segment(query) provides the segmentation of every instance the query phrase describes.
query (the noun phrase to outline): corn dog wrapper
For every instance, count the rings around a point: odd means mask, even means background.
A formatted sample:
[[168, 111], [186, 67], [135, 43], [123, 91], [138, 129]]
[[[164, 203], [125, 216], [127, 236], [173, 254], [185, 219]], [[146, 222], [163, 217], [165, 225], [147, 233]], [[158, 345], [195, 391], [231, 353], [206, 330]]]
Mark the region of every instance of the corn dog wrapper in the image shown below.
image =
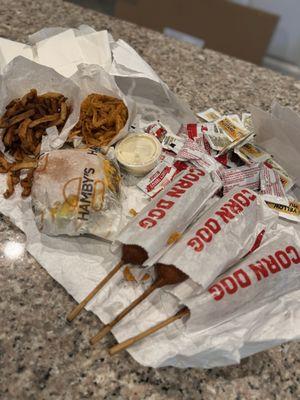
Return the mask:
[[100, 154], [99, 149], [91, 148], [78, 150], [80, 149], [57, 150], [44, 154], [39, 161], [38, 167], [35, 172], [32, 190], [32, 205], [37, 225], [41, 232], [53, 236], [62, 235], [77, 236], [83, 234], [91, 234], [109, 240], [114, 239], [120, 228], [121, 218], [121, 204], [120, 177], [117, 165]]
[[201, 169], [190, 169], [192, 170], [182, 172], [161, 192], [139, 213], [137, 217], [122, 230], [112, 248], [113, 250], [120, 244], [128, 244], [139, 245], [147, 251], [149, 259], [143, 264], [148, 266], [153, 265], [156, 261], [178, 238], [192, 221], [195, 216], [205, 205], [207, 201], [220, 189], [221, 185], [220, 180], [216, 174], [210, 174]]
[[269, 303], [275, 302], [278, 298], [296, 290], [300, 289], [300, 235], [292, 225], [278, 230], [270, 237], [254, 252], [238, 263], [220, 277], [204, 292], [198, 295], [193, 295], [183, 301], [191, 310], [191, 316], [187, 323], [187, 331], [192, 332], [209, 328], [241, 315], [246, 314]]
[[192, 280], [200, 285], [205, 289], [222, 273], [259, 245], [265, 232], [275, 227], [278, 217], [264, 202], [259, 195], [247, 188], [238, 188], [231, 191], [221, 199], [201, 217], [158, 262], [168, 265], [173, 265], [188, 275]]

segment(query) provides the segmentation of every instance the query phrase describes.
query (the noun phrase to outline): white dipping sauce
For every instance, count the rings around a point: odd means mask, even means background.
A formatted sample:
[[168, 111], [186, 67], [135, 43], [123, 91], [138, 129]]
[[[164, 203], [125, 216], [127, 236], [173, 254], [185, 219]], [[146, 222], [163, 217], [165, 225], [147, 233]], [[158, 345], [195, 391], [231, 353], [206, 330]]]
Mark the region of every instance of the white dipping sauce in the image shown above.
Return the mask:
[[160, 143], [155, 137], [148, 134], [141, 133], [139, 134], [133, 134], [129, 135], [118, 143], [116, 147], [116, 156], [118, 161], [123, 167], [126, 170], [130, 173], [137, 176], [144, 175], [153, 169], [156, 165], [158, 161], [161, 154], [162, 149]]

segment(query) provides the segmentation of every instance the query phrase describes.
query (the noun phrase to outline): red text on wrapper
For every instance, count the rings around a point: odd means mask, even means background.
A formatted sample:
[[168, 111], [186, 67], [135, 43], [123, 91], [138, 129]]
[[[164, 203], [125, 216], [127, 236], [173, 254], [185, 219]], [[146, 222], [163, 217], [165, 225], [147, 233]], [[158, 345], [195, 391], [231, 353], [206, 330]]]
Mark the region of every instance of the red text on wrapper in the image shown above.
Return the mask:
[[229, 275], [224, 277], [215, 284], [211, 286], [208, 290], [213, 296], [214, 300], [219, 301], [224, 298], [225, 295], [233, 295], [240, 290], [248, 287], [254, 284], [259, 284], [260, 281], [270, 278], [273, 275], [279, 272], [287, 269], [294, 265], [300, 264], [300, 253], [295, 247], [290, 245], [284, 249], [275, 251], [275, 253], [264, 257], [255, 263], [239, 269]]
[[222, 222], [228, 224], [232, 220], [246, 208], [250, 206], [252, 202], [256, 199], [256, 195], [252, 192], [247, 189], [243, 189], [231, 197], [227, 202], [222, 205], [219, 210], [215, 211], [214, 216], [210, 217], [196, 232], [194, 237], [190, 238], [187, 243], [188, 246], [192, 247], [194, 251], [198, 252], [202, 251], [206, 243], [211, 242], [216, 234], [222, 229], [221, 224]]
[[149, 229], [157, 225], [158, 221], [163, 219], [167, 213], [182, 196], [193, 187], [195, 183], [199, 181], [201, 177], [205, 175], [205, 171], [198, 169], [194, 169], [185, 174], [181, 179], [177, 181], [155, 205], [155, 206], [148, 211], [147, 216], [138, 222], [139, 226], [145, 229]]

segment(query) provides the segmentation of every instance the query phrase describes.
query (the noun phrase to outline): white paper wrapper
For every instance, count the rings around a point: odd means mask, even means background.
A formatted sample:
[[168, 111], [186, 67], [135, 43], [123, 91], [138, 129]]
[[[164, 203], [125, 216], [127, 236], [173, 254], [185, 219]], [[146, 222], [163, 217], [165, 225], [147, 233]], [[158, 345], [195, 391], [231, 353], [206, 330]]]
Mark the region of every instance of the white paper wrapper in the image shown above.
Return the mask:
[[189, 171], [180, 173], [163, 191], [154, 198], [151, 202], [130, 224], [125, 227], [116, 240], [116, 244], [131, 244], [138, 245], [146, 250], [149, 258], [144, 264], [148, 266], [153, 265], [156, 261], [169, 247], [168, 242], [173, 234], [182, 234], [187, 227], [209, 198], [213, 197], [216, 192], [220, 189], [220, 181], [216, 175], [211, 175], [201, 170]]
[[[107, 31], [93, 32], [83, 34], [80, 30], [69, 29], [61, 31], [52, 31], [54, 34], [49, 37], [44, 37], [46, 33], [51, 33], [48, 31], [35, 37], [35, 44], [33, 48], [36, 55], [35, 58], [38, 62], [44, 65], [50, 66], [63, 75], [69, 77], [77, 72], [77, 66], [82, 63], [96, 64], [109, 71], [112, 61], [108, 33]], [[34, 38], [30, 37], [33, 42]]]
[[119, 231], [121, 222], [121, 193], [120, 182], [121, 178], [119, 174], [118, 166], [107, 159], [94, 149], [84, 149], [80, 150], [70, 149], [52, 151], [45, 154], [39, 159], [39, 163], [34, 175], [34, 180], [32, 188], [32, 201], [36, 222], [41, 232], [51, 235], [64, 235], [76, 236], [84, 234], [91, 234], [109, 240], [113, 240]]
[[300, 236], [292, 226], [284, 230], [278, 230], [253, 253], [247, 257], [216, 280], [208, 290], [199, 295], [194, 295], [184, 300], [184, 304], [188, 306], [191, 312], [191, 316], [187, 322], [187, 332], [193, 332], [207, 329], [231, 319], [249, 312], [274, 301], [284, 295], [300, 289]]
[[22, 56], [30, 60], [34, 59], [33, 51], [31, 47], [22, 43], [17, 42], [9, 40], [4, 38], [0, 38], [0, 73], [4, 69], [6, 65], [16, 57], [18, 56]]
[[256, 241], [259, 234], [263, 231], [267, 231], [273, 227], [277, 221], [277, 215], [266, 206], [261, 198], [255, 193], [249, 189], [233, 189], [217, 203], [205, 213], [158, 262], [169, 265], [174, 265], [185, 273], [193, 280], [204, 288], [207, 288], [217, 277], [249, 252]]
[[280, 106], [278, 103], [274, 103], [272, 109], [272, 113], [268, 113], [254, 107], [251, 107], [251, 111], [253, 123], [256, 135], [256, 143], [268, 151], [292, 176], [296, 178], [296, 182], [300, 184], [300, 165], [299, 161], [300, 155], [300, 118], [295, 112], [288, 108]]

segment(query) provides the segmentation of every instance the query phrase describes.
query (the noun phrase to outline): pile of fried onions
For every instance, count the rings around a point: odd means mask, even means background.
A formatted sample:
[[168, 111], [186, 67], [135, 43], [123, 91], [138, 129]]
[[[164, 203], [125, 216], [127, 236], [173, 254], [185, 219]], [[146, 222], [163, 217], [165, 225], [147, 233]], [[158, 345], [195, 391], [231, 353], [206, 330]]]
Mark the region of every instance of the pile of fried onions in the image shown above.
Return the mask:
[[[42, 138], [46, 133], [47, 128], [54, 126], [60, 131], [67, 120], [70, 110], [65, 97], [61, 93], [49, 92], [38, 96], [36, 89], [31, 89], [29, 93], [25, 94], [22, 98], [12, 100], [6, 107], [5, 113], [1, 116], [0, 121], [1, 136], [6, 152], [13, 158], [14, 162], [8, 162], [3, 153], [0, 151], [0, 173], [7, 173], [7, 189], [3, 197], [9, 198], [14, 192], [14, 188], [19, 182], [22, 187], [22, 197], [27, 197], [31, 191], [34, 170], [37, 166], [37, 162], [40, 152]], [[21, 176], [22, 171], [26, 173]]]
[[125, 125], [128, 117], [128, 109], [122, 100], [110, 96], [97, 94], [93, 93], [86, 97], [81, 104], [80, 115], [79, 120], [69, 134], [68, 141], [73, 142], [74, 137], [81, 137], [83, 142], [84, 143], [89, 146], [96, 146], [98, 147], [107, 146]]

